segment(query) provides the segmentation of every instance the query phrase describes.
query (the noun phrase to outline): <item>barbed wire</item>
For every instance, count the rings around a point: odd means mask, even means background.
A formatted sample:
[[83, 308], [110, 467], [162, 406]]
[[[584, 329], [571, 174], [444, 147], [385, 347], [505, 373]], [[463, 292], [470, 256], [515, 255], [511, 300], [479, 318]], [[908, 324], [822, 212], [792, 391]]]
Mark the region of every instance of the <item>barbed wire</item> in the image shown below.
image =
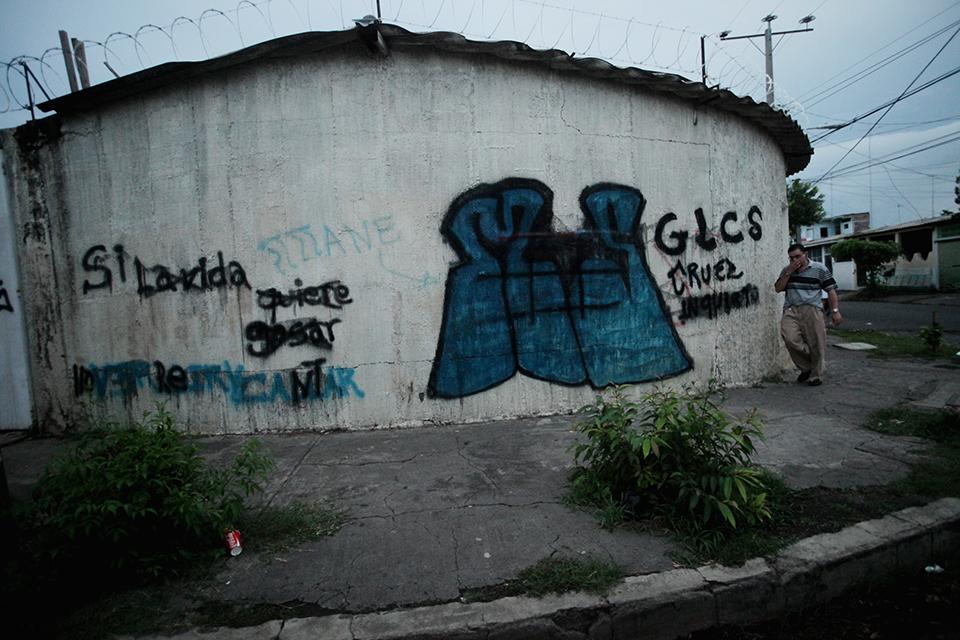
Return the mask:
[[[442, 0], [429, 8], [425, 1], [399, 0], [383, 3], [384, 20], [415, 31], [451, 30], [476, 40], [517, 40], [537, 49], [560, 49], [580, 57], [596, 57], [620, 66], [630, 66], [698, 78], [700, 71], [698, 39], [705, 37], [713, 43], [710, 61], [720, 54], [724, 60], [722, 68], [710, 72], [711, 83], [744, 95], [763, 95], [763, 72], [750, 69], [722, 47], [717, 36], [696, 34], [687, 27], [677, 27], [556, 4], [545, 0]], [[270, 39], [303, 31], [345, 29], [349, 12], [365, 15], [372, 9], [370, 0], [240, 0], [232, 10], [205, 9], [195, 18], [179, 15], [167, 25], [145, 24], [130, 32], [114, 31], [101, 41], [82, 38], [91, 85], [171, 61], [208, 59]], [[5, 67], [0, 92], [0, 113], [31, 109], [24, 64], [39, 75], [30, 81], [50, 97], [62, 96], [70, 91], [62, 61], [64, 53], [60, 46], [47, 48], [40, 56], [21, 55], [0, 64]]]

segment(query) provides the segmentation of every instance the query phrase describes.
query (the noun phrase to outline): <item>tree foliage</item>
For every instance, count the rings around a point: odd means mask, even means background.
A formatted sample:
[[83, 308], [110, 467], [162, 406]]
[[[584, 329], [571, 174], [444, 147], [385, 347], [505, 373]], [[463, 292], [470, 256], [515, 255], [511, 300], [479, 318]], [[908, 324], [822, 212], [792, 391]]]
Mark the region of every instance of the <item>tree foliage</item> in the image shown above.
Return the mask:
[[903, 253], [900, 246], [893, 242], [883, 242], [861, 239], [851, 239], [838, 242], [831, 249], [831, 254], [835, 260], [845, 261], [854, 260], [857, 266], [865, 275], [868, 289], [875, 291], [880, 287], [880, 274], [883, 265], [894, 260]]
[[955, 196], [954, 201], [956, 208], [956, 212], [944, 209], [942, 212], [943, 215], [952, 215], [956, 213], [960, 213], [960, 173], [959, 173], [955, 180], [956, 185], [954, 189]]
[[823, 204], [824, 195], [820, 193], [817, 186], [799, 179], [795, 179], [788, 183], [787, 191], [788, 211], [788, 219], [791, 234], [795, 233], [798, 227], [814, 224], [822, 220], [825, 215]]

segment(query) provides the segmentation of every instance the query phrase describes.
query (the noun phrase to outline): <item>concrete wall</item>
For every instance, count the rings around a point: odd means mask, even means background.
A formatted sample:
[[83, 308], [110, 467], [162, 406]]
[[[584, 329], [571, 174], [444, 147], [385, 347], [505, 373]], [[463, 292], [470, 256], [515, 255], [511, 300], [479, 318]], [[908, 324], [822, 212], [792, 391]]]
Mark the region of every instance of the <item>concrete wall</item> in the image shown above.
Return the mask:
[[942, 290], [955, 290], [960, 289], [960, 219], [944, 225], [939, 225], [935, 230], [934, 241], [938, 264], [938, 287]]
[[[28, 429], [31, 425], [31, 406], [26, 344], [23, 317], [23, 306], [19, 292], [19, 280], [15, 249], [16, 243], [15, 238], [16, 234], [6, 180], [0, 170], [0, 430]], [[0, 153], [0, 165], [4, 165], [2, 153]]]
[[832, 273], [839, 289], [845, 291], [852, 291], [859, 288], [856, 283], [856, 266], [854, 261], [850, 260], [845, 262], [841, 262], [833, 261]]
[[782, 363], [777, 326], [781, 302], [771, 288], [787, 247], [784, 158], [770, 136], [734, 116], [619, 84], [491, 58], [399, 48], [384, 60], [350, 49], [318, 56], [254, 62], [218, 75], [68, 116], [40, 131], [6, 132], [0, 140], [12, 163], [17, 223], [32, 232], [17, 240], [29, 298], [26, 302], [37, 417], [52, 429], [68, 420], [77, 396], [89, 394], [132, 416], [162, 399], [195, 432], [235, 432], [469, 421], [570, 411], [593, 399], [592, 385], [654, 381], [751, 383]]
[[[938, 257], [933, 237], [935, 230], [929, 228], [913, 232], [927, 235], [930, 241], [929, 246], [929, 252], [924, 255], [918, 252], [912, 253], [908, 259], [906, 255], [902, 255], [895, 261], [887, 265], [895, 270], [893, 275], [886, 280], [886, 285], [895, 287], [927, 289], [939, 287]], [[896, 241], [906, 253], [907, 250], [904, 238], [905, 233], [896, 233]]]

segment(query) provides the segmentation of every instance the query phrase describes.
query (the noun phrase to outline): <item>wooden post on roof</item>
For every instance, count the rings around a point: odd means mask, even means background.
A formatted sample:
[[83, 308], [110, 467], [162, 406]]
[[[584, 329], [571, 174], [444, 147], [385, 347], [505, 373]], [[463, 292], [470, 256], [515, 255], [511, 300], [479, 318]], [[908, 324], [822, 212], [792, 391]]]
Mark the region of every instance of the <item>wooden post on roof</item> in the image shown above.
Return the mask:
[[60, 29], [59, 34], [60, 41], [69, 83], [72, 92], [76, 92], [78, 88], [74, 63], [72, 48], [69, 37], [66, 31]]
[[71, 38], [81, 87], [84, 89], [90, 87], [89, 74], [85, 53], [85, 48], [83, 42], [75, 38]]

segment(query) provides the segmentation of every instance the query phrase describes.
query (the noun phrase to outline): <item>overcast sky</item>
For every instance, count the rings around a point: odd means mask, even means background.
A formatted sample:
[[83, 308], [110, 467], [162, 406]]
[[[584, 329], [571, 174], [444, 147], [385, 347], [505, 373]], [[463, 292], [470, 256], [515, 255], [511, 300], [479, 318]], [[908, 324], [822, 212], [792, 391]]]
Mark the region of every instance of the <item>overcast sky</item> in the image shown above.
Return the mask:
[[[700, 35], [705, 35], [708, 82], [764, 101], [763, 38], [720, 42], [717, 34], [728, 29], [731, 37], [763, 32], [765, 15], [775, 14], [774, 31], [800, 29], [803, 16], [814, 14], [813, 31], [774, 37], [775, 103], [798, 121], [814, 143], [815, 154], [809, 167], [796, 177], [819, 182], [829, 216], [871, 210], [873, 227], [938, 215], [943, 208], [955, 209], [953, 187], [960, 168], [960, 73], [948, 77], [885, 109], [819, 140], [829, 130], [818, 127], [843, 124], [960, 68], [960, 2], [933, 0], [681, 0], [647, 2], [616, 0], [381, 0], [383, 20], [411, 29], [455, 31], [475, 39], [518, 39], [535, 48], [557, 48], [581, 56], [602, 57], [618, 65], [676, 73], [700, 81]], [[69, 91], [59, 50], [58, 28], [85, 43], [93, 83], [113, 77], [104, 62], [121, 75], [172, 60], [194, 60], [219, 55], [271, 38], [304, 31], [350, 28], [354, 19], [377, 11], [375, 0], [170, 0], [163, 2], [131, 0], [1, 0], [0, 62], [24, 60], [54, 95]], [[0, 66], [0, 127], [16, 126], [30, 118], [20, 66]]]

